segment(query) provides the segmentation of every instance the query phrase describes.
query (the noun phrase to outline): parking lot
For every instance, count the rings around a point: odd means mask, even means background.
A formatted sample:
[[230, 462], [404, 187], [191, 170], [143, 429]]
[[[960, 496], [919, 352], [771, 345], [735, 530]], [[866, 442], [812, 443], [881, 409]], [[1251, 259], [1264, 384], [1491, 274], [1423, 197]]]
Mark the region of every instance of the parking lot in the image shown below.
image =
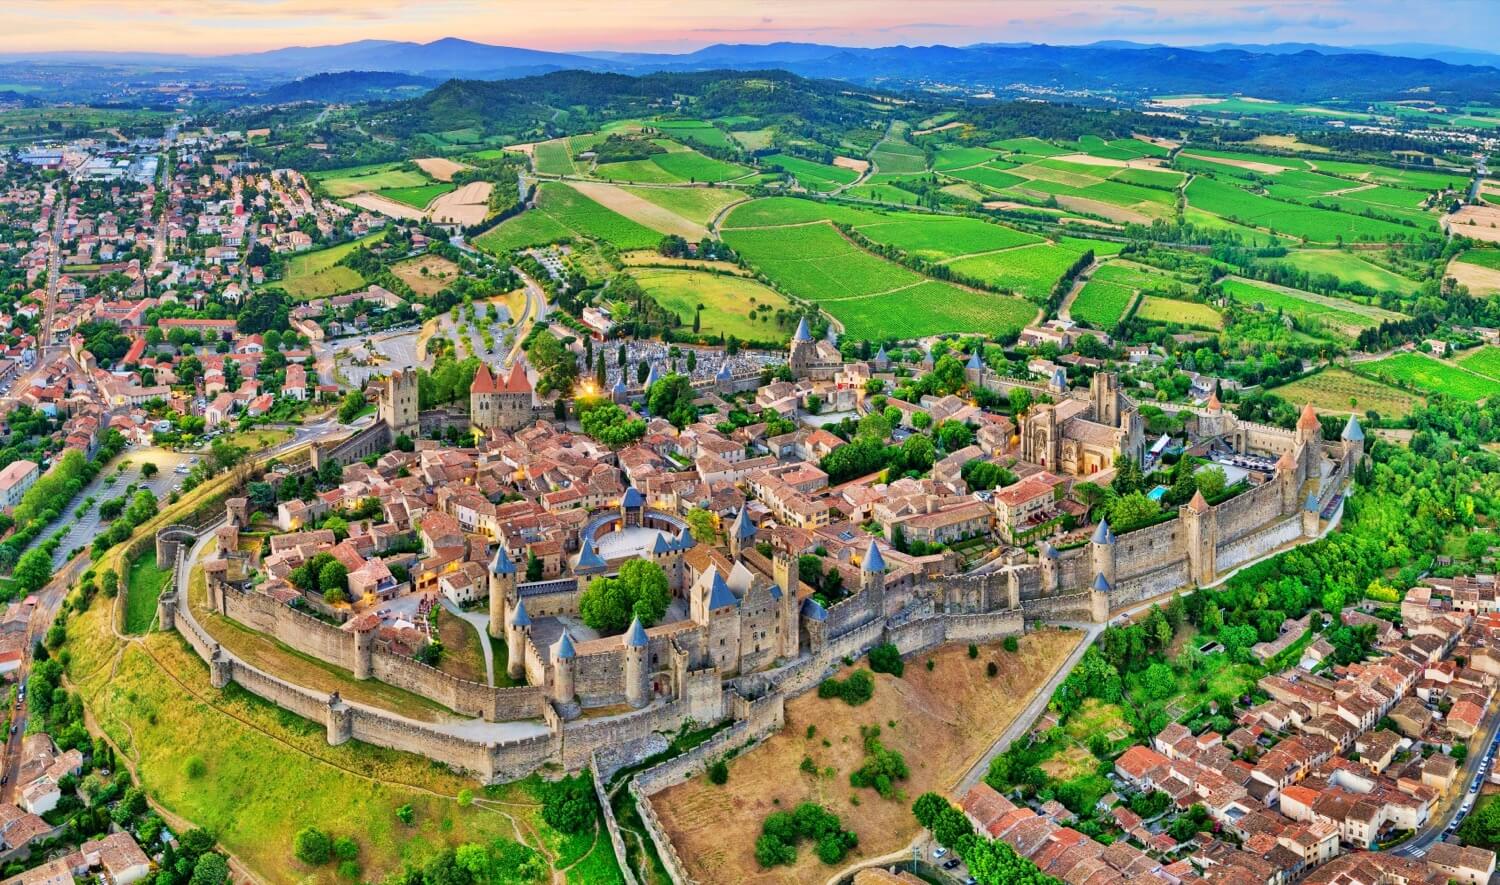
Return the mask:
[[[70, 557], [72, 551], [80, 547], [87, 547], [106, 525], [99, 517], [98, 505], [104, 501], [122, 495], [127, 487], [134, 483], [151, 490], [159, 501], [164, 501], [175, 487], [182, 483], [184, 475], [176, 472], [178, 467], [188, 465], [198, 456], [175, 452], [158, 447], [128, 448], [100, 472], [59, 518], [58, 524], [71, 523], [71, 527], [54, 553], [53, 568], [60, 568]], [[157, 475], [148, 480], [142, 479], [140, 473], [143, 465], [150, 462], [158, 467]], [[74, 520], [73, 515], [90, 496], [96, 501], [82, 518]], [[39, 537], [45, 539], [57, 528], [55, 523]], [[122, 472], [118, 468], [122, 462], [127, 464]]]

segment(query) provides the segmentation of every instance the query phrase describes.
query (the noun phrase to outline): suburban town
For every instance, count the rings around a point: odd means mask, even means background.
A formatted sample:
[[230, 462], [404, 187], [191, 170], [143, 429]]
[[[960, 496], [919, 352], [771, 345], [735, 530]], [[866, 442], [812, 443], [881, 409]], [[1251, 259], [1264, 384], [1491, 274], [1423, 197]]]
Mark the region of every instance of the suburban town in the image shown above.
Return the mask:
[[[458, 0], [481, 34], [498, 14], [541, 48], [544, 25], [595, 51], [563, 52], [454, 37], [450, 8], [306, 11], [228, 1], [192, 15], [23, 3], [0, 16], [50, 46], [0, 51], [0, 885], [292, 883], [643, 885], [1014, 885], [1487, 885], [1500, 838], [1500, 189], [1490, 169], [1500, 108], [1500, 55], [1446, 44], [1498, 22], [1438, 3], [1411, 33], [1346, 0], [1326, 32], [1249, 10], [1171, 2], [1197, 26], [1122, 6], [1110, 26], [1061, 25], [1020, 3], [925, 11], [976, 42], [935, 47], [925, 25], [818, 25], [831, 3], [765, 17], [748, 42], [598, 40], [593, 24]], [[708, 3], [705, 33], [737, 33], [746, 11]], [[672, 34], [685, 26], [642, 4], [630, 13]], [[162, 45], [155, 29], [199, 37], [192, 50]], [[1232, 39], [1246, 21], [1283, 43]], [[827, 28], [849, 46], [790, 42]], [[1092, 6], [1060, 0], [1058, 16], [1090, 17]], [[369, 40], [308, 30], [316, 17]]]

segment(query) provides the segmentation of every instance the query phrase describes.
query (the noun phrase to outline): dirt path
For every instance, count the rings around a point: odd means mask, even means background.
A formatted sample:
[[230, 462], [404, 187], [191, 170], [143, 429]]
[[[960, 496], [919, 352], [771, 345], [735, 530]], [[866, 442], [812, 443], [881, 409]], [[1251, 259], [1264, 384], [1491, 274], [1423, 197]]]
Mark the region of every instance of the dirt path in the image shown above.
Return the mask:
[[1100, 263], [1097, 259], [1076, 276], [1072, 287], [1059, 306], [1058, 317], [1063, 320], [1071, 322], [1071, 306], [1092, 275], [1100, 267]]

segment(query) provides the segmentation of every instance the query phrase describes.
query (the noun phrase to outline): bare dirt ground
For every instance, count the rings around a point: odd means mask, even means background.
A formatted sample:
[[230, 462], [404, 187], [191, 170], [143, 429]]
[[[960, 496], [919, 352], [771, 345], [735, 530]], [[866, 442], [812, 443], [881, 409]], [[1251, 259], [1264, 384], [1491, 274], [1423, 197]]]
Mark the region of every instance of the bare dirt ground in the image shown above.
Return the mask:
[[607, 183], [575, 181], [568, 184], [584, 195], [610, 209], [664, 234], [675, 234], [695, 243], [707, 235], [706, 228], [662, 207], [643, 199], [627, 188]]
[[840, 156], [836, 156], [833, 161], [834, 166], [850, 169], [860, 173], [865, 172], [869, 167], [869, 161], [862, 159]]
[[521, 143], [503, 146], [502, 150], [522, 153], [529, 157], [533, 156], [537, 143]]
[[1164, 107], [1179, 108], [1189, 108], [1203, 105], [1214, 104], [1222, 101], [1225, 99], [1215, 97], [1195, 96], [1187, 97], [1153, 99], [1153, 104]]
[[1183, 151], [1180, 156], [1244, 169], [1262, 174], [1273, 175], [1284, 171], [1284, 167], [1271, 164], [1254, 161], [1217, 157], [1205, 156]]
[[1066, 224], [1070, 224], [1109, 228], [1114, 226], [1109, 223], [1098, 219], [1070, 217], [1065, 217], [1060, 219], [1061, 223]]
[[464, 164], [445, 158], [422, 158], [414, 160], [415, 164], [430, 177], [438, 181], [445, 182], [450, 182], [455, 174], [467, 168]]
[[[447, 259], [431, 253], [394, 264], [391, 269], [396, 276], [405, 282], [419, 295], [428, 296], [434, 294], [453, 282], [460, 273], [460, 267]], [[425, 275], [421, 272], [424, 268], [428, 271]]]
[[[859, 845], [846, 861], [879, 856], [903, 848], [919, 830], [910, 810], [911, 801], [926, 790], [949, 792], [1074, 649], [1081, 635], [1075, 631], [1043, 631], [1022, 637], [1020, 651], [1007, 654], [999, 643], [983, 646], [977, 659], [969, 659], [964, 643], [909, 658], [903, 678], [877, 674], [874, 699], [858, 708], [811, 692], [787, 704], [785, 729], [756, 748], [731, 760], [728, 784], [715, 787], [702, 776], [657, 794], [651, 801], [693, 878], [702, 883], [754, 883], [760, 885], [824, 882], [834, 870], [818, 860], [811, 845], [801, 845], [795, 865], [763, 871], [755, 861], [753, 847], [765, 817], [775, 810], [789, 810], [806, 799], [821, 802], [859, 835]], [[879, 725], [882, 745], [902, 753], [912, 773], [900, 786], [905, 797], [882, 799], [873, 790], [851, 788], [849, 776], [865, 758], [860, 726]], [[993, 660], [1001, 667], [998, 677], [987, 678], [985, 665]], [[799, 770], [805, 757], [821, 772], [815, 776]], [[930, 672], [924, 664], [930, 657], [935, 665]]]
[[1119, 222], [1134, 222], [1148, 224], [1152, 221], [1152, 216], [1136, 210], [1104, 202], [1078, 197], [1062, 195], [1057, 197], [1057, 204], [1072, 211], [1085, 212]]
[[[1500, 270], [1488, 268], [1462, 262], [1455, 259], [1448, 264], [1445, 274], [1467, 287], [1472, 296], [1485, 296], [1500, 293]], [[1459, 228], [1459, 232], [1468, 233], [1466, 229]]]
[[1164, 138], [1156, 137], [1140, 134], [1134, 134], [1132, 137], [1139, 140], [1166, 148], [1170, 150], [1179, 147], [1181, 143], [1180, 141]]
[[1032, 210], [1034, 211], [1055, 212], [1059, 210], [1051, 210], [1041, 207], [1019, 202], [1000, 200], [988, 201], [982, 204], [984, 208], [995, 209]]
[[1500, 207], [1485, 205], [1463, 205], [1458, 212], [1444, 216], [1442, 224], [1453, 233], [1488, 242], [1500, 242]]
[[493, 185], [488, 182], [470, 182], [435, 199], [430, 206], [429, 216], [434, 222], [457, 224], [468, 226], [478, 224], [484, 220], [488, 213], [488, 204]]
[[345, 199], [345, 201], [361, 208], [391, 217], [414, 220], [420, 220], [424, 218], [424, 212], [420, 209], [393, 200], [372, 192], [365, 192]]

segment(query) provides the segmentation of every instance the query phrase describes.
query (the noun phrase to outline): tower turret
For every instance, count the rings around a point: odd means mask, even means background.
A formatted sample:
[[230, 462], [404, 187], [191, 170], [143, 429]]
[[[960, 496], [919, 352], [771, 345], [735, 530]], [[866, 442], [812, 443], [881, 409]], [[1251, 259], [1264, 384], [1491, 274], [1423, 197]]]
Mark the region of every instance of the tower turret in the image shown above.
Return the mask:
[[524, 600], [517, 599], [505, 627], [507, 644], [507, 675], [514, 680], [520, 680], [525, 674], [525, 641], [530, 632], [532, 623], [525, 607]]
[[1207, 504], [1200, 490], [1179, 513], [1187, 531], [1187, 552], [1189, 564], [1189, 577], [1199, 585], [1210, 584], [1216, 577], [1217, 522], [1215, 510]]
[[507, 609], [516, 596], [517, 569], [507, 553], [503, 541], [497, 545], [497, 549], [490, 562], [488, 572], [489, 600], [489, 634], [497, 638], [501, 636], [505, 623]]
[[1090, 541], [1091, 560], [1094, 572], [1106, 578], [1111, 585], [1115, 584], [1117, 572], [1116, 539], [1106, 519], [1102, 517]]
[[1365, 437], [1361, 426], [1352, 412], [1341, 434], [1341, 453], [1343, 462], [1352, 466], [1358, 463], [1363, 456]]
[[552, 647], [550, 657], [553, 671], [552, 692], [552, 700], [559, 705], [571, 705], [575, 696], [576, 650], [569, 631], [565, 627], [562, 634]]
[[781, 592], [778, 604], [781, 639], [781, 656], [788, 661], [799, 656], [801, 646], [799, 591], [800, 583], [797, 558], [778, 544], [773, 551], [773, 581]]
[[876, 542], [872, 537], [861, 559], [861, 589], [869, 601], [871, 609], [877, 617], [885, 617], [885, 576], [887, 568]]
[[645, 706], [649, 701], [649, 693], [647, 658], [649, 647], [649, 638], [639, 618], [634, 618], [624, 637], [625, 665], [624, 672], [626, 701], [633, 707], [639, 708]]
[[757, 531], [757, 527], [749, 517], [747, 506], [742, 506], [731, 525], [728, 533], [728, 542], [731, 558], [738, 560], [749, 545], [753, 544]]

